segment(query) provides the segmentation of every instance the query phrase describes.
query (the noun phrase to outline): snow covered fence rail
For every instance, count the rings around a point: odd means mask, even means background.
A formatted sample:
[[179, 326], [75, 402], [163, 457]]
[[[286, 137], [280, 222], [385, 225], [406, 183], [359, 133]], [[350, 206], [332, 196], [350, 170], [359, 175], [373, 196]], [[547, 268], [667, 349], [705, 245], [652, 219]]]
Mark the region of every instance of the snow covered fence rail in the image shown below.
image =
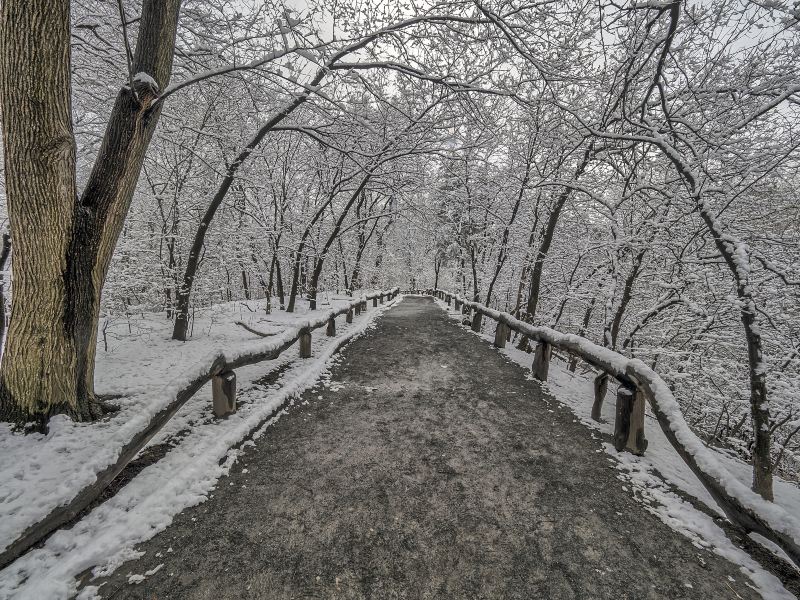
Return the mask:
[[[537, 327], [521, 321], [506, 313], [497, 311], [448, 291], [436, 289], [429, 292], [465, 314], [472, 313], [471, 328], [479, 333], [483, 315], [496, 321], [495, 346], [504, 347], [507, 337], [512, 330], [537, 342], [532, 368], [534, 376], [541, 381], [546, 381], [552, 348], [557, 348], [583, 360], [618, 380], [621, 384], [617, 407], [617, 422], [615, 426], [615, 445], [640, 453], [644, 451], [643, 434], [644, 400], [648, 400], [663, 432], [674, 448], [731, 521], [745, 530], [761, 535], [781, 547], [795, 564], [800, 566], [800, 520], [777, 504], [764, 500], [730, 473], [691, 430], [683, 417], [681, 410], [669, 387], [661, 377], [639, 359], [632, 359], [573, 334], [565, 334], [546, 327]], [[641, 421], [641, 431], [635, 431]]]
[[178, 411], [189, 400], [207, 383], [211, 380], [214, 414], [219, 417], [235, 411], [235, 378], [234, 369], [278, 358], [284, 351], [299, 341], [300, 358], [311, 358], [311, 333], [316, 329], [326, 325], [326, 336], [336, 336], [335, 318], [345, 314], [347, 323], [352, 322], [353, 316], [367, 310], [367, 302], [372, 299], [374, 307], [399, 295], [399, 288], [372, 293], [350, 301], [346, 305], [316, 318], [290, 328], [254, 349], [227, 355], [220, 350], [213, 350], [200, 362], [194, 365], [177, 380], [169, 384], [163, 393], [172, 398], [122, 445], [116, 456], [116, 460], [97, 472], [94, 481], [82, 488], [67, 502], [55, 508], [43, 518], [27, 528], [0, 552], [0, 569], [5, 567], [60, 526], [70, 521], [94, 501]]

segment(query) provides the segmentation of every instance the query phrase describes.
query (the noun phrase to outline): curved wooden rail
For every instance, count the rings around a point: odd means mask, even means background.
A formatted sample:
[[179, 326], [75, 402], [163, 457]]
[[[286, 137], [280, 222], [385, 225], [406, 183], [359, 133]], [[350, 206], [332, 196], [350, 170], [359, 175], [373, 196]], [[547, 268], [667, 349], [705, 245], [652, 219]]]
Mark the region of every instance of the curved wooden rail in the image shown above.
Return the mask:
[[[235, 409], [235, 376], [233, 380], [233, 393], [231, 398], [230, 377], [234, 369], [268, 360], [273, 360], [299, 340], [301, 358], [308, 358], [311, 354], [311, 331], [327, 325], [327, 336], [335, 336], [335, 318], [347, 314], [347, 322], [352, 322], [353, 312], [357, 314], [366, 309], [368, 300], [373, 300], [374, 304], [395, 298], [399, 292], [399, 287], [390, 290], [373, 293], [351, 301], [347, 305], [290, 329], [277, 336], [268, 349], [227, 357], [221, 351], [210, 356], [207, 366], [199, 369], [200, 373], [175, 393], [172, 401], [154, 415], [146, 426], [123, 446], [116, 461], [98, 473], [94, 482], [80, 490], [68, 503], [54, 509], [40, 521], [28, 528], [15, 540], [0, 553], [0, 569], [5, 567], [60, 526], [72, 520], [101, 494], [139, 452], [177, 412], [188, 401], [209, 381], [213, 382], [214, 411], [217, 416], [223, 416]], [[218, 406], [227, 404], [227, 410], [219, 410]]]
[[[748, 532], [758, 533], [779, 546], [796, 565], [800, 566], [800, 523], [795, 515], [791, 515], [778, 505], [764, 500], [732, 475], [689, 428], [669, 387], [661, 377], [640, 360], [629, 358], [574, 334], [565, 334], [546, 327], [537, 327], [521, 321], [509, 314], [497, 311], [448, 291], [436, 289], [427, 291], [465, 313], [472, 312], [472, 330], [480, 331], [482, 315], [499, 323], [494, 345], [503, 347], [507, 328], [538, 342], [532, 368], [536, 377], [543, 381], [547, 379], [547, 368], [552, 348], [557, 348], [581, 359], [618, 380], [624, 388], [635, 390], [636, 394], [648, 400], [662, 430], [674, 448], [731, 521]], [[645, 450], [633, 440], [635, 450]], [[618, 402], [618, 422], [620, 417], [620, 406]], [[632, 439], [628, 436], [626, 440], [630, 444]]]

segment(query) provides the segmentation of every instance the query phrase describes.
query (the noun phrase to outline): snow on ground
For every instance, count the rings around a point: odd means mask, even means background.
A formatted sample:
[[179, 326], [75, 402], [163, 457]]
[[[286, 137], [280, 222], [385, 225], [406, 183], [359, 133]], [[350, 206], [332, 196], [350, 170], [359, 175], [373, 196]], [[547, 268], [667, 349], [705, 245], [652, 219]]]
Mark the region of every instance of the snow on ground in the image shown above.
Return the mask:
[[[724, 513], [666, 439], [648, 405], [644, 432], [649, 443], [645, 455], [641, 457], [625, 452], [617, 452], [611, 443], [603, 443], [604, 450], [613, 457], [615, 466], [620, 470], [620, 478], [630, 483], [636, 496], [646, 508], [674, 530], [688, 537], [695, 545], [709, 549], [736, 564], [765, 598], [792, 599], [796, 597], [787, 591], [776, 577], [766, 571], [744, 551], [737, 547], [708, 515], [698, 510], [671, 490], [671, 485], [696, 498], [724, 517]], [[547, 383], [543, 384], [560, 402], [570, 408], [579, 420], [588, 427], [608, 436], [613, 434], [616, 398], [614, 386], [609, 384], [609, 391], [603, 405], [602, 416], [604, 423], [599, 423], [591, 419], [591, 410], [594, 398], [593, 381], [594, 373], [583, 373], [580, 364], [576, 373], [568, 372], [566, 363], [554, 357], [551, 362]], [[800, 488], [777, 477], [774, 482], [776, 500], [789, 514], [800, 515]], [[712, 449], [724, 467], [745, 485], [750, 486], [752, 474], [751, 466], [732, 455]], [[517, 364], [530, 369], [534, 356], [509, 345], [500, 351]], [[759, 536], [751, 536], [783, 559], [795, 569], [793, 564], [777, 546]], [[494, 324], [488, 321], [481, 337], [490, 343], [494, 341]], [[451, 309], [447, 312], [454, 320], [460, 320], [462, 316]], [[444, 309], [448, 309], [446, 302], [436, 299], [437, 304]]]
[[[349, 326], [339, 317], [336, 337], [326, 338], [324, 328], [313, 333], [312, 359], [299, 360], [296, 346], [288, 349], [279, 359], [237, 369], [239, 411], [223, 420], [212, 418], [209, 383], [186, 403], [149, 445], [171, 439], [178, 444], [157, 462], [145, 468], [114, 496], [91, 511], [70, 529], [56, 531], [41, 548], [32, 550], [0, 572], [0, 598], [68, 598], [76, 591], [75, 576], [93, 566], [96, 574], [107, 573], [132, 556], [134, 546], [167, 527], [175, 514], [204, 500], [218, 479], [232, 467], [240, 450], [232, 449], [268, 418], [281, 404], [313, 385], [340, 344], [363, 332], [392, 302], [360, 314]], [[235, 354], [253, 343], [254, 336], [233, 323], [238, 319], [262, 331], [283, 331], [345, 304], [351, 298], [335, 297], [315, 313], [303, 308], [293, 315], [280, 311], [266, 316], [261, 301], [222, 304], [197, 316], [194, 339], [184, 343], [170, 340], [171, 327], [163, 315], [143, 315], [127, 324], [118, 324], [115, 339], [110, 340], [108, 352], [99, 347], [96, 374], [98, 393], [119, 395], [120, 411], [99, 423], [77, 424], [66, 418], [55, 418], [48, 436], [13, 434], [5, 424], [0, 431], [0, 544], [9, 544], [22, 530], [74, 496], [77, 491], [94, 480], [95, 473], [115, 460], [120, 446], [171, 398], [175, 383], [208, 363], [209, 347]], [[273, 384], [257, 383], [268, 373], [283, 369]]]

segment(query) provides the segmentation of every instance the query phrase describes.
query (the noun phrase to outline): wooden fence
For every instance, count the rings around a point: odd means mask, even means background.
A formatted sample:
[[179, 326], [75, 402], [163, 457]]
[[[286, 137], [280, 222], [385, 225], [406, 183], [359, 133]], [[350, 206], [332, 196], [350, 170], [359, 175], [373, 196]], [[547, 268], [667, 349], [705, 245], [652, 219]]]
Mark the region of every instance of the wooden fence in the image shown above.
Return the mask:
[[[494, 346], [503, 348], [512, 330], [536, 343], [532, 366], [533, 376], [546, 382], [553, 347], [580, 359], [619, 381], [613, 444], [618, 449], [643, 454], [647, 446], [644, 431], [645, 402], [649, 401], [654, 414], [667, 439], [731, 521], [748, 532], [756, 532], [781, 547], [796, 565], [800, 566], [800, 543], [796, 528], [788, 522], [796, 518], [775, 504], [766, 502], [724, 470], [696, 436], [692, 434], [674, 402], [664, 403], [664, 393], [671, 393], [666, 383], [651, 369], [639, 360], [628, 358], [607, 348], [601, 347], [582, 337], [532, 325], [446, 290], [432, 289], [423, 292], [438, 298], [457, 311], [469, 316], [472, 330], [480, 333], [483, 316], [496, 322]], [[606, 392], [605, 386], [595, 386], [595, 407], [601, 404]], [[767, 511], [758, 509], [766, 504]]]
[[346, 305], [290, 330], [280, 337], [278, 345], [268, 350], [238, 355], [230, 360], [220, 351], [200, 373], [176, 393], [172, 401], [153, 416], [147, 426], [124, 445], [116, 461], [98, 473], [94, 482], [80, 490], [74, 498], [66, 504], [56, 508], [40, 521], [28, 528], [0, 554], [0, 568], [5, 567], [60, 526], [72, 520], [98, 497], [148, 442], [177, 412], [192, 397], [208, 382], [212, 381], [212, 403], [215, 416], [222, 417], [236, 410], [236, 382], [235, 369], [269, 360], [273, 360], [298, 341], [300, 358], [311, 358], [312, 331], [325, 326], [327, 336], [336, 336], [336, 318], [345, 314], [347, 324], [351, 323], [355, 315], [367, 310], [367, 304], [371, 299], [374, 307], [398, 296], [399, 288], [389, 290], [376, 292], [351, 301]]

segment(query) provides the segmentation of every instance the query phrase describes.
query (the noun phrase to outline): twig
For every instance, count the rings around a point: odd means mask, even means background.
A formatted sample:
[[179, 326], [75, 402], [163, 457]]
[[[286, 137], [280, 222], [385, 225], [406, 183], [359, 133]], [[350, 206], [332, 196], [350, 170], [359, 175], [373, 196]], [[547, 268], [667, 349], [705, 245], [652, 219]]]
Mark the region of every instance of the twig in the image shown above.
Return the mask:
[[268, 337], [273, 336], [278, 334], [276, 333], [267, 333], [256, 330], [250, 327], [244, 323], [240, 321], [235, 321], [235, 324], [240, 326], [249, 332], [262, 337]]

